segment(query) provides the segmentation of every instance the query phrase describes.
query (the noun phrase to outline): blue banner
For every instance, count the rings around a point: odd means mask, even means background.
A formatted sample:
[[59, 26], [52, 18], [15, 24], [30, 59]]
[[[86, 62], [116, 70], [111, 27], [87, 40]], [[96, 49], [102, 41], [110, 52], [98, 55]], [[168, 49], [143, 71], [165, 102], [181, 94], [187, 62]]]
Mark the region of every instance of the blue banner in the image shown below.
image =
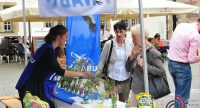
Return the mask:
[[97, 70], [98, 62], [99, 64], [100, 54], [100, 16], [98, 15], [93, 15], [89, 16], [84, 16], [68, 17], [66, 18], [67, 26], [67, 27], [69, 31], [69, 36], [68, 41], [66, 47], [67, 66], [68, 70], [79, 71], [87, 71], [92, 72], [95, 74]]

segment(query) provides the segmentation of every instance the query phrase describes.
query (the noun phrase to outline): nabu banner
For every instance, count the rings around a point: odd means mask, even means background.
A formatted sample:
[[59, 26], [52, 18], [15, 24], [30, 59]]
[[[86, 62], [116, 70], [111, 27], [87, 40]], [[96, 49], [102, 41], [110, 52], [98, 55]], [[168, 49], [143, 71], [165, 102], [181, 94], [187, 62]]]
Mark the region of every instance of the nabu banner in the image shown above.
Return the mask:
[[66, 19], [69, 36], [68, 41], [66, 47], [67, 67], [69, 70], [78, 71], [89, 71], [94, 73], [95, 74], [97, 70], [98, 62], [99, 64], [100, 54], [100, 16], [98, 15], [92, 15], [90, 16], [85, 16], [67, 17]]
[[81, 16], [97, 14], [114, 14], [115, 10], [115, 6], [116, 6], [115, 0], [38, 0], [39, 9], [39, 13], [41, 17], [51, 17], [68, 16]]

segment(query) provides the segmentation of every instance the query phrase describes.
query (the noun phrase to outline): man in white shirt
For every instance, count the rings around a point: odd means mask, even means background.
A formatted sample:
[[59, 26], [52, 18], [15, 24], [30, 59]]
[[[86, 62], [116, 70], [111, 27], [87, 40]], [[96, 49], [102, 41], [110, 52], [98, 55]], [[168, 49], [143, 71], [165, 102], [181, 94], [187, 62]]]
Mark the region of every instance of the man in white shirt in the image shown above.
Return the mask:
[[101, 29], [100, 34], [100, 40], [101, 42], [109, 39], [110, 35], [109, 31], [108, 31], [104, 29], [104, 25], [101, 25], [101, 27], [100, 31]]
[[[20, 37], [18, 38], [19, 44], [17, 45], [18, 49], [17, 47], [19, 55], [22, 57], [26, 56], [24, 55], [25, 53], [25, 49], [27, 53], [27, 55], [28, 59], [31, 55], [31, 53], [28, 47], [28, 45], [25, 45], [24, 42], [24, 37]], [[23, 46], [23, 47], [22, 48], [22, 46]]]
[[105, 43], [107, 41], [113, 38], [112, 35], [110, 35], [109, 31], [108, 31], [104, 29], [104, 25], [101, 25], [100, 31], [101, 29], [100, 34], [100, 38], [101, 46], [101, 50], [102, 50]]

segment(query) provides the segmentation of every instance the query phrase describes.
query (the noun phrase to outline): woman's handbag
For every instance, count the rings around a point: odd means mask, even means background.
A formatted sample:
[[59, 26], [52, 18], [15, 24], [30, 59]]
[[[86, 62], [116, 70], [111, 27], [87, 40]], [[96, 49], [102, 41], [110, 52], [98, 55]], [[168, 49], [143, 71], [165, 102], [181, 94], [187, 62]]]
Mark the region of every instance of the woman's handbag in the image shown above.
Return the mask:
[[149, 77], [149, 92], [155, 100], [156, 99], [157, 99], [165, 96], [169, 94], [170, 94], [170, 90], [167, 79], [167, 78], [166, 74], [165, 76], [153, 76]]
[[[148, 73], [149, 88], [149, 92], [155, 100], [156, 99], [157, 99], [165, 96], [169, 94], [170, 94], [170, 90], [169, 85], [167, 79], [166, 72], [165, 74], [161, 76], [157, 76], [149, 74]], [[152, 48], [150, 48], [146, 51], [147, 55]], [[150, 61], [154, 60], [152, 59], [150, 60], [148, 61]]]
[[108, 72], [108, 68], [110, 60], [110, 59], [112, 52], [113, 44], [113, 40], [111, 40], [111, 44], [109, 52], [109, 55], [106, 62], [105, 63], [102, 71], [103, 77], [103, 79], [106, 79]]

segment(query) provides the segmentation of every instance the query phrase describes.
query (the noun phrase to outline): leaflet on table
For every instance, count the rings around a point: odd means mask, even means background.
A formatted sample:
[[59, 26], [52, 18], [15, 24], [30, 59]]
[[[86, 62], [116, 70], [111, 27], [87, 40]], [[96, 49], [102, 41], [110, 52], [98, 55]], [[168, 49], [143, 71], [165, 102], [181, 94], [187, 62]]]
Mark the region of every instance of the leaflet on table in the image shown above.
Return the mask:
[[80, 96], [76, 96], [74, 97], [70, 97], [70, 99], [71, 99], [75, 102], [80, 102], [84, 101], [83, 98], [79, 97]]

